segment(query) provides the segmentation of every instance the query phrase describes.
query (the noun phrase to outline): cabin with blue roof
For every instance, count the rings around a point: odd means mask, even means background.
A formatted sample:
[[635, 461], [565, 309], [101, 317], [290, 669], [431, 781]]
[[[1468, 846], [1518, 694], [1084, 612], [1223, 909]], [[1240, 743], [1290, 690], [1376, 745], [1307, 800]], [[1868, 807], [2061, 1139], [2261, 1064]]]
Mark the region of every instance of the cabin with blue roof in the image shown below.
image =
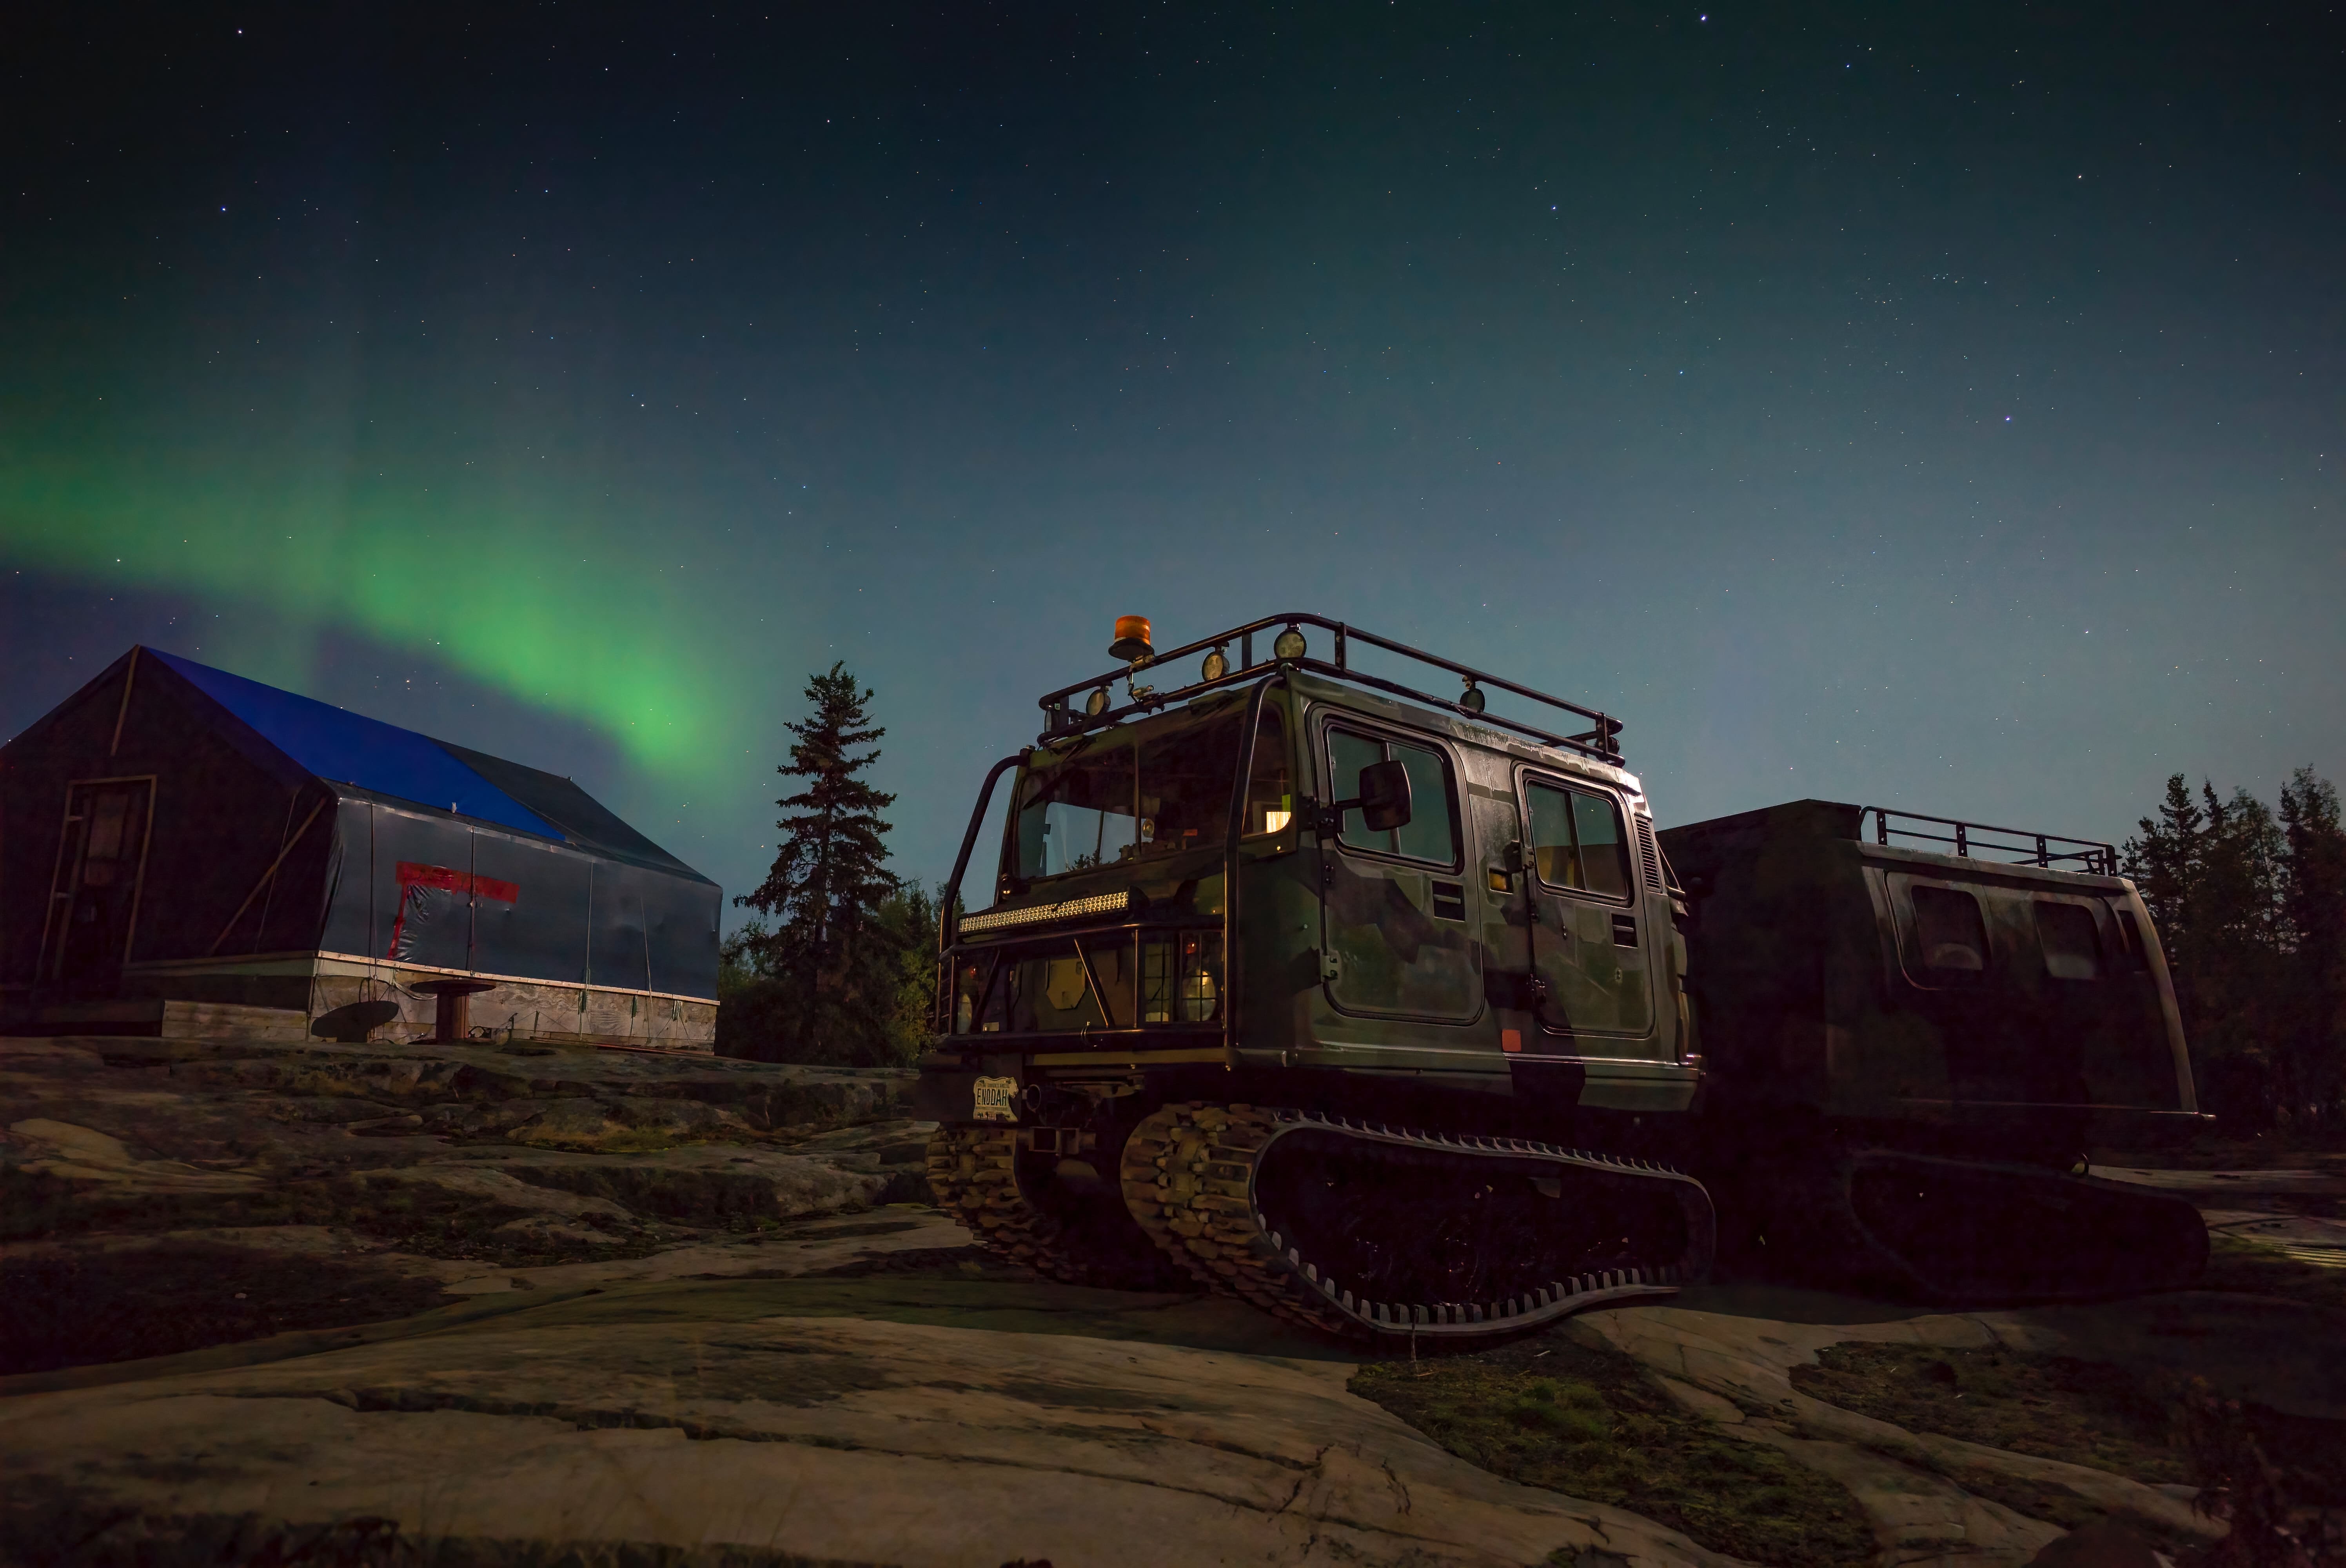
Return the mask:
[[0, 1029], [44, 1034], [255, 1031], [283, 1035], [403, 1040], [451, 1030], [483, 1037], [709, 1051], [714, 1044], [721, 891], [563, 777], [436, 739], [152, 648], [138, 647], [0, 748]]

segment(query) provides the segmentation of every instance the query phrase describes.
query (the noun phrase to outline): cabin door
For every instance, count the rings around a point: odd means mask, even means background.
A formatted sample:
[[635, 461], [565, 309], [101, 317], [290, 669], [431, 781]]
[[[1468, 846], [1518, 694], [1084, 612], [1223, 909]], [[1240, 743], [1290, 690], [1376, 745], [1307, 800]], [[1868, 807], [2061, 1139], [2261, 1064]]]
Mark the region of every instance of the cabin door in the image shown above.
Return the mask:
[[1325, 982], [1331, 1001], [1344, 1013], [1459, 1024], [1477, 1018], [1484, 1007], [1479, 958], [1467, 924], [1455, 771], [1445, 748], [1431, 737], [1347, 722], [1327, 724], [1322, 732], [1331, 799], [1357, 799], [1362, 769], [1388, 759], [1402, 762], [1412, 782], [1413, 815], [1401, 829], [1372, 832], [1357, 809], [1345, 812], [1337, 840], [1322, 841]]
[[1538, 1020], [1551, 1049], [1579, 1055], [1651, 1055], [1656, 1045], [1650, 975], [1646, 958], [1627, 821], [1619, 803], [1608, 793], [1559, 778], [1526, 774], [1523, 780], [1528, 836], [1525, 877], [1532, 911], [1530, 943], [1535, 973], [1545, 983]]

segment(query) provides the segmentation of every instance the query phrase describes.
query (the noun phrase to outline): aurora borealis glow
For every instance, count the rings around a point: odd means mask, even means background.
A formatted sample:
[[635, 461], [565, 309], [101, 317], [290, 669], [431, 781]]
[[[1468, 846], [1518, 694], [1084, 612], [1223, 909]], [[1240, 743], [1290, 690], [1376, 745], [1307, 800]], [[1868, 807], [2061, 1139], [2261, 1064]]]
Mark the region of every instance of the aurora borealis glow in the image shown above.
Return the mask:
[[984, 764], [1034, 733], [1035, 693], [1103, 667], [1109, 616], [1146, 612], [1174, 639], [1290, 606], [1342, 616], [1617, 712], [1665, 822], [1817, 793], [2121, 837], [2174, 769], [2270, 790], [2291, 765], [2346, 774], [2342, 318], [2333, 275], [2346, 236], [2333, 22], [2304, 14], [1975, 9], [1941, 20], [1841, 7], [1685, 13], [1413, 6], [1181, 13], [896, 7], [626, 17], [196, 11], [50, 15], [6, 64], [13, 169], [0, 235], [0, 733], [13, 733], [136, 638], [566, 773], [733, 891], [762, 871], [774, 764], [805, 673], [842, 657], [878, 690], [903, 870], [941, 875]]
[[593, 623], [634, 616], [661, 623], [692, 620], [695, 595], [614, 537], [597, 538], [583, 518], [549, 519], [525, 500], [432, 503], [359, 484], [293, 484], [281, 494], [258, 477], [141, 475], [150, 486], [64, 472], [9, 486], [10, 555], [32, 566], [136, 590], [189, 592], [271, 613], [338, 625], [391, 644], [426, 651], [463, 673], [604, 730], [637, 759], [656, 769], [688, 769], [709, 761], [721, 721], [709, 693], [716, 672], [706, 641], [597, 635]]

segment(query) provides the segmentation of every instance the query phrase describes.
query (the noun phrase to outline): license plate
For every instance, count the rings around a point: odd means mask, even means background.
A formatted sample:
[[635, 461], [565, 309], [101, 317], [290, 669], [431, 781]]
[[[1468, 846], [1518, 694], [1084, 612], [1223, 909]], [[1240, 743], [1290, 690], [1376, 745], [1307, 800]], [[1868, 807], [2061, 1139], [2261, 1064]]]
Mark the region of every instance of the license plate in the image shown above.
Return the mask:
[[1015, 1101], [1019, 1085], [1015, 1078], [1004, 1076], [981, 1076], [974, 1079], [973, 1115], [976, 1120], [1016, 1121]]

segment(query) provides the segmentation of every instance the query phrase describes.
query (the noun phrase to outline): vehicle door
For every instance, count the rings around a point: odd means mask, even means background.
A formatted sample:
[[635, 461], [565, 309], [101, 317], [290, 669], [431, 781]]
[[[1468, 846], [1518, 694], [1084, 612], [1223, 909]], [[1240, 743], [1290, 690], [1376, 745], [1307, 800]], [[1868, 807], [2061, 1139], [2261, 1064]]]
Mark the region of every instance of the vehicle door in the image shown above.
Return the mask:
[[1643, 942], [1627, 818], [1617, 797], [1586, 781], [1525, 769], [1519, 776], [1528, 846], [1523, 880], [1530, 907], [1530, 948], [1541, 994], [1538, 1015], [1545, 1050], [1580, 1054], [1636, 1057], [1658, 1053], [1659, 1037], [1654, 1027], [1653, 981]]
[[1456, 767], [1445, 743], [1430, 735], [1392, 728], [1346, 715], [1322, 721], [1323, 775], [1333, 801], [1358, 799], [1362, 768], [1397, 759], [1409, 774], [1412, 794], [1412, 818], [1399, 829], [1372, 832], [1358, 809], [1344, 812], [1337, 837], [1322, 840], [1324, 980], [1331, 1003], [1345, 1013], [1446, 1023], [1469, 1023], [1484, 1006], [1479, 961], [1467, 924]]

